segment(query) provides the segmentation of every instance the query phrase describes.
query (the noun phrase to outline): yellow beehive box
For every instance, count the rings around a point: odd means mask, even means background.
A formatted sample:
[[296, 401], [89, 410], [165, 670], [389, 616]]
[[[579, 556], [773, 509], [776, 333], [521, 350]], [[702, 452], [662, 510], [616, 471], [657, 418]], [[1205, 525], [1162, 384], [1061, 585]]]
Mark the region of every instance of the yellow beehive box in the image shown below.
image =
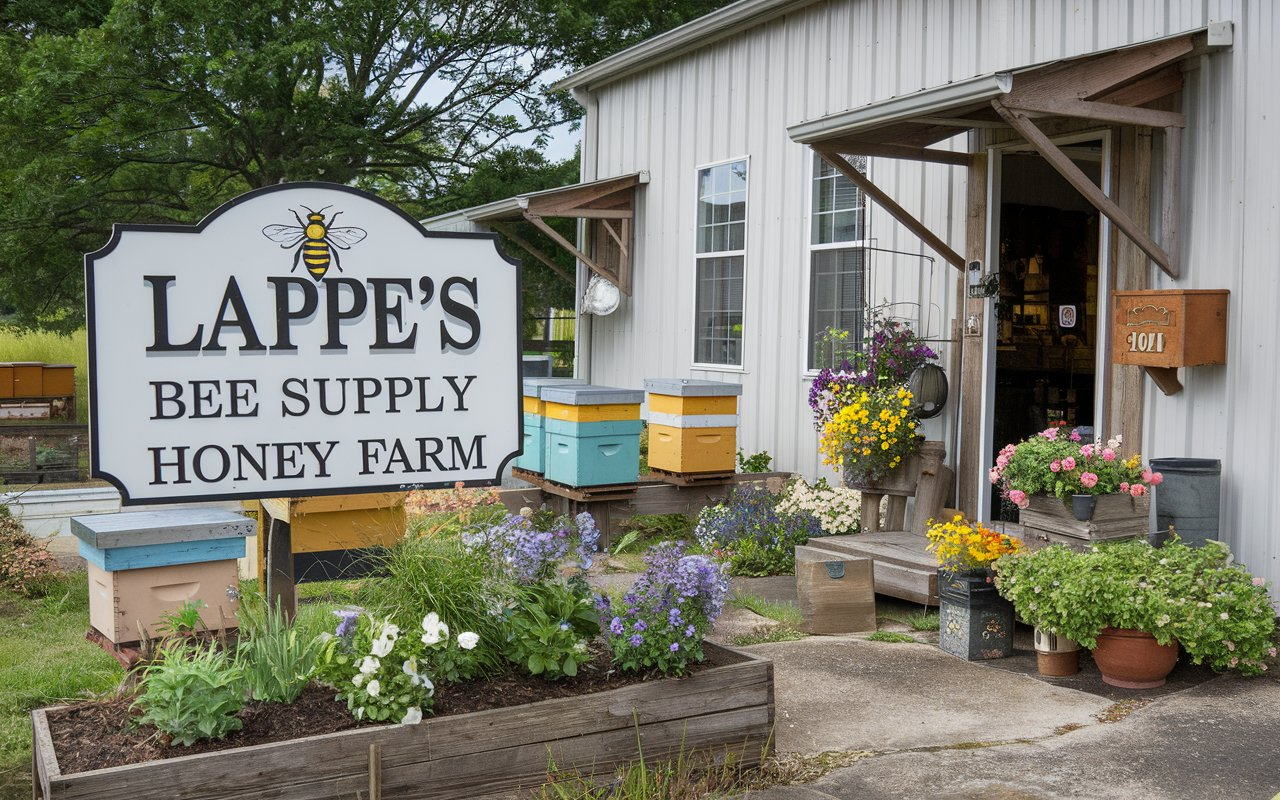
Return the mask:
[[87, 564], [90, 599], [90, 624], [115, 644], [122, 644], [141, 640], [137, 625], [142, 625], [150, 635], [156, 635], [163, 623], [164, 615], [178, 610], [187, 602], [204, 604], [199, 616], [210, 631], [237, 627], [236, 610], [238, 606], [227, 594], [228, 588], [238, 587], [238, 566], [236, 558], [222, 560], [113, 571], [106, 571], [91, 562]]
[[19, 398], [43, 396], [43, 372], [44, 364], [40, 362], [16, 362], [12, 363], [13, 371], [13, 397]]
[[0, 363], [0, 397], [5, 399], [14, 397], [14, 389], [13, 385], [14, 371], [14, 366], [10, 363]]
[[406, 529], [405, 492], [292, 498], [270, 498], [259, 501], [257, 519], [258, 576], [265, 584], [268, 538], [265, 526], [273, 519], [289, 524], [291, 550], [295, 558], [295, 579], [299, 582], [349, 574], [353, 576], [363, 571], [350, 569], [343, 551], [362, 551], [378, 547], [390, 547], [402, 538]]
[[76, 366], [68, 364], [48, 364], [43, 366], [42, 375], [42, 395], [48, 397], [70, 396], [75, 394], [74, 378]]
[[648, 463], [651, 469], [680, 474], [734, 472], [736, 465], [737, 400], [742, 390], [741, 385], [709, 381], [674, 379], [649, 379], [644, 382], [648, 395], [649, 445]]

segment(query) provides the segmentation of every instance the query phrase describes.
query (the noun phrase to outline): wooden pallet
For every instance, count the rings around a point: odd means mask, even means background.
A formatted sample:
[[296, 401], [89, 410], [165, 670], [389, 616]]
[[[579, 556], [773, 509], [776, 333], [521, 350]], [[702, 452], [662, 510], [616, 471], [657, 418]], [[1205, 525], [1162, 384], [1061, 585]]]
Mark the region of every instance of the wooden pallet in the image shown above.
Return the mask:
[[714, 486], [728, 484], [735, 481], [736, 472], [690, 473], [678, 473], [651, 467], [650, 468], [651, 473], [664, 483], [683, 487]]
[[599, 486], [575, 487], [549, 480], [543, 475], [518, 468], [512, 468], [512, 477], [532, 484], [545, 492], [579, 502], [597, 502], [628, 499], [635, 496], [639, 483], [605, 485]]

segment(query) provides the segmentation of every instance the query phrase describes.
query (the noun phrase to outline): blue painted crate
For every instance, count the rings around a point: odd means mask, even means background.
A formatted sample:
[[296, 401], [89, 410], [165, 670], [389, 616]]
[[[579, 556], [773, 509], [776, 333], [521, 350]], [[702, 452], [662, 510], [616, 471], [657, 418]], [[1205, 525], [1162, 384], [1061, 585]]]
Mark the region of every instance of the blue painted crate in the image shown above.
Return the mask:
[[548, 419], [546, 425], [545, 477], [550, 480], [577, 487], [635, 483], [638, 479], [639, 463], [639, 437], [643, 424], [637, 420], [577, 423]]
[[545, 418], [541, 415], [525, 412], [523, 416], [523, 452], [516, 460], [515, 465], [522, 469], [541, 474], [544, 470], [545, 443], [544, 424]]
[[128, 547], [97, 548], [82, 540], [79, 543], [79, 553], [88, 562], [108, 572], [243, 558], [246, 553], [245, 537], [233, 537], [229, 538], [159, 543]]

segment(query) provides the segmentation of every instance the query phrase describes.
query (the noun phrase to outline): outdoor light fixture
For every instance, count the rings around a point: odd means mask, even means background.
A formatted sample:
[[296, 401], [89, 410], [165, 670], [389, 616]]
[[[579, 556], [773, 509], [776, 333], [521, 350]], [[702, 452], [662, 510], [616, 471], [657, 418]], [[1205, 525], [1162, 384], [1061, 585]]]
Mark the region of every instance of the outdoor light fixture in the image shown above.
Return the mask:
[[976, 260], [968, 262], [966, 273], [967, 297], [972, 298], [988, 298], [996, 295], [999, 290], [999, 273], [984, 275], [982, 262]]
[[598, 275], [592, 275], [582, 300], [581, 309], [583, 314], [607, 315], [616, 310], [620, 302], [620, 293], [618, 287]]
[[940, 414], [947, 400], [949, 390], [948, 381], [943, 369], [935, 364], [925, 364], [915, 370], [908, 379], [908, 388], [913, 395], [913, 409], [918, 417], [922, 419], [932, 418]]

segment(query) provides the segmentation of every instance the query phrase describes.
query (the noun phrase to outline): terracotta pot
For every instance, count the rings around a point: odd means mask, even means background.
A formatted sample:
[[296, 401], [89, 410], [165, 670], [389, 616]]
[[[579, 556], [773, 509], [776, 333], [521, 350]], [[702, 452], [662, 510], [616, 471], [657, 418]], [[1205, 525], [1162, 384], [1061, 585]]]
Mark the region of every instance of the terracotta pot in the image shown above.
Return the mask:
[[1078, 662], [1079, 650], [1075, 650], [1067, 652], [1050, 652], [1036, 651], [1038, 674], [1053, 677], [1062, 677], [1074, 675], [1080, 671]]
[[1097, 644], [1093, 651], [1093, 658], [1102, 674], [1103, 682], [1117, 687], [1137, 689], [1154, 688], [1163, 685], [1178, 660], [1178, 645], [1175, 639], [1168, 645], [1159, 645], [1151, 634], [1142, 631], [1107, 627], [1097, 636]]

